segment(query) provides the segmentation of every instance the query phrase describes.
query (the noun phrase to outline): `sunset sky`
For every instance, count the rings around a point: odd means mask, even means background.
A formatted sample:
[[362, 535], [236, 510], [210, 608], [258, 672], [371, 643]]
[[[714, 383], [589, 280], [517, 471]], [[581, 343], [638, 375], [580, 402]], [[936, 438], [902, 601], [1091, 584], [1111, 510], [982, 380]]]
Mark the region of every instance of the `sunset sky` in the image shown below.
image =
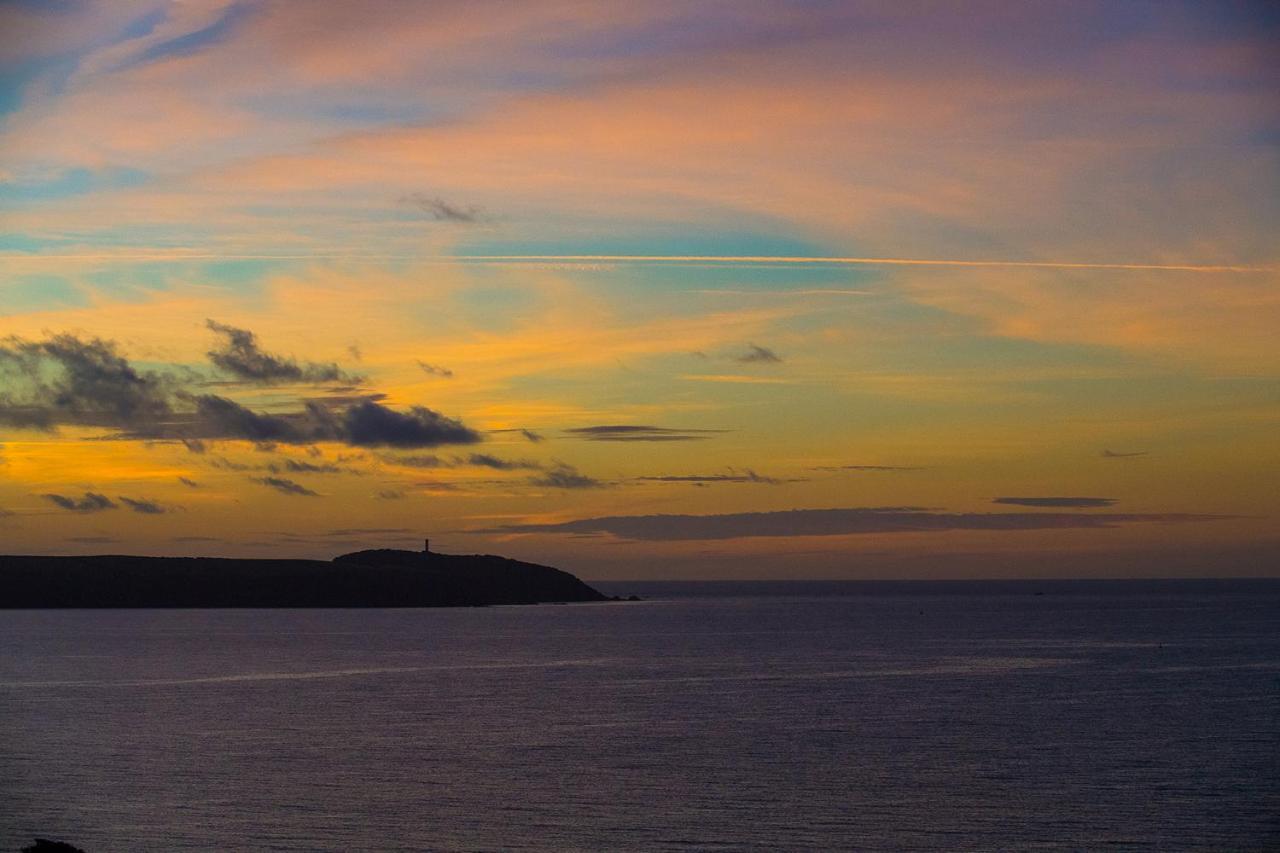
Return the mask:
[[375, 545], [495, 553], [558, 565], [589, 579], [1239, 575], [1280, 574], [1280, 21], [1274, 4], [1193, 2], [283, 2], [30, 0], [0, 7], [0, 552], [323, 557]]

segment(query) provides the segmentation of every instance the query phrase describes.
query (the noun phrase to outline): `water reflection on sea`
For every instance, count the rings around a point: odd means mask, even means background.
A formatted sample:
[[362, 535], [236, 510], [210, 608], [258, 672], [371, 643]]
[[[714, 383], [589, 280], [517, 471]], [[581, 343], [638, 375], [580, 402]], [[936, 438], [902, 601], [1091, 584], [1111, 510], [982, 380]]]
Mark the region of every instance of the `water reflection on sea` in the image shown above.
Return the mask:
[[92, 851], [261, 850], [1070, 849], [1261, 849], [1280, 843], [1280, 630], [1280, 584], [1242, 581], [1226, 585], [841, 585], [719, 588], [633, 585], [606, 590], [653, 596], [643, 603], [445, 610], [0, 612], [0, 848], [16, 849], [36, 835], [65, 839]]

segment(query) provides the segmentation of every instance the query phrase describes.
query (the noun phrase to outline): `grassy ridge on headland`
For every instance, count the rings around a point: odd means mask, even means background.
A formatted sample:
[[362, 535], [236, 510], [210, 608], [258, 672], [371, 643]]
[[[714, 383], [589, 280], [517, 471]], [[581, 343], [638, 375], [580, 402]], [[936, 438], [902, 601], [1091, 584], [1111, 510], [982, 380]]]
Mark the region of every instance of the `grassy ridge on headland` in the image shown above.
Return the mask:
[[0, 608], [435, 607], [601, 601], [608, 598], [570, 574], [554, 568], [488, 555], [465, 556], [390, 550], [372, 550], [343, 555], [330, 562], [311, 560], [186, 558], [126, 556], [0, 556]]

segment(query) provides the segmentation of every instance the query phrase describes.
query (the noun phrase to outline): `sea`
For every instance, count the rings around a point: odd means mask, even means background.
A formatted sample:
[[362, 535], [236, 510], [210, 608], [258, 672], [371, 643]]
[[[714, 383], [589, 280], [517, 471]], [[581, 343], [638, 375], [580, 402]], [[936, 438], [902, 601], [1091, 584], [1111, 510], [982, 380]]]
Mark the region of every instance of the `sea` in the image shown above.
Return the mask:
[[17, 850], [38, 836], [72, 843], [87, 851], [301, 851], [1178, 850], [1280, 850], [1280, 581], [1110, 582], [600, 583], [602, 591], [643, 597], [639, 602], [452, 609], [0, 611], [0, 850]]

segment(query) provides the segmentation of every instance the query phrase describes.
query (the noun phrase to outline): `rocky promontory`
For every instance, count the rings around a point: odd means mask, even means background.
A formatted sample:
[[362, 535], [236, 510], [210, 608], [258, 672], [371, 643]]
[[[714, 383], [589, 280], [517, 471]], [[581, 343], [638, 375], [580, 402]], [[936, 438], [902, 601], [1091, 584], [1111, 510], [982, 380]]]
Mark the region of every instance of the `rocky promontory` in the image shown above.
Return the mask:
[[330, 561], [304, 560], [113, 556], [0, 556], [0, 608], [231, 608], [266, 607], [297, 608], [422, 607], [472, 606], [604, 601], [609, 598], [561, 569], [489, 555], [456, 555], [383, 549], [348, 553]]

